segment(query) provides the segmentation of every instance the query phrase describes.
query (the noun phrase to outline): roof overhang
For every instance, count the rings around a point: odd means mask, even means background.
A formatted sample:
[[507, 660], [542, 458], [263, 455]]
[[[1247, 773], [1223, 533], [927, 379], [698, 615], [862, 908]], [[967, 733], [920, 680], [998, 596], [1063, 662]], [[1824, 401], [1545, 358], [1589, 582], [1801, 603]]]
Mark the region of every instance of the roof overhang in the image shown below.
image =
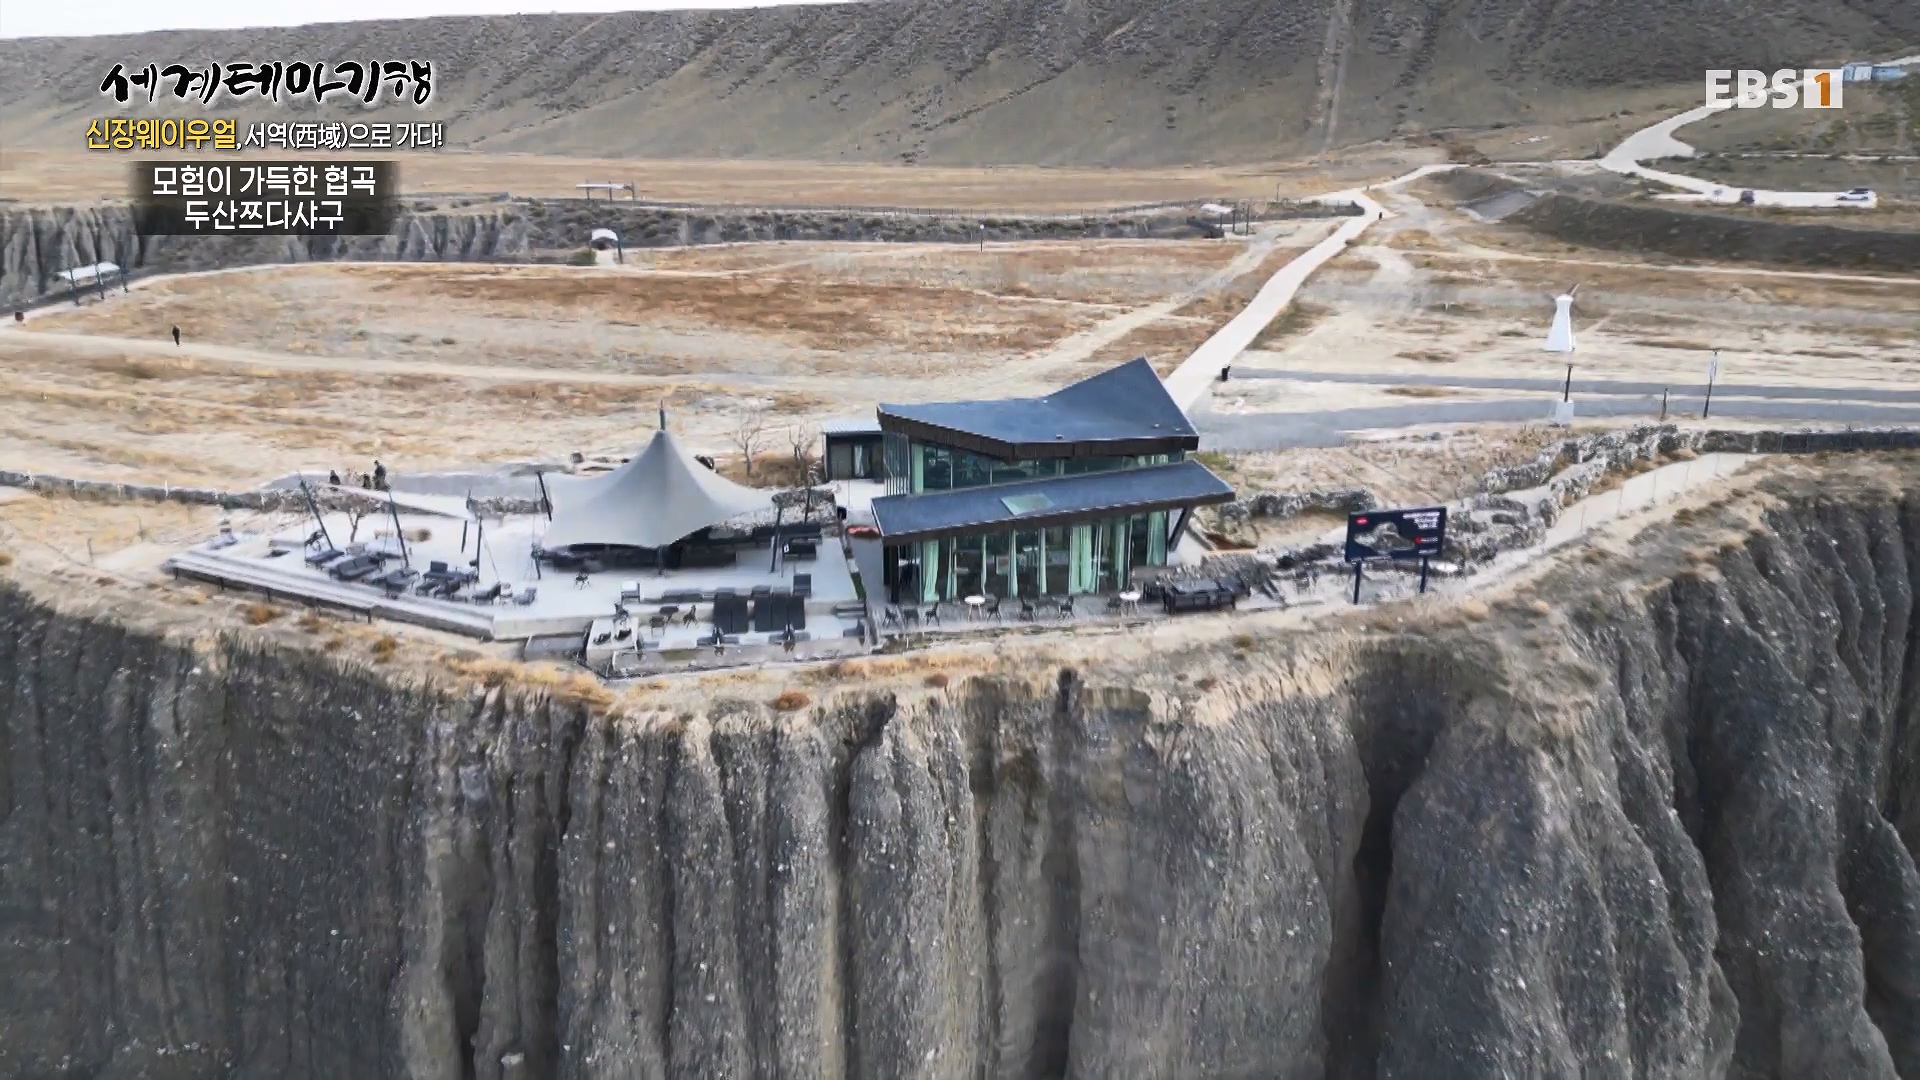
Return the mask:
[[[1236, 498], [1232, 488], [1197, 461], [1189, 460], [1171, 464], [914, 495], [885, 496], [872, 501], [875, 520], [884, 542], [904, 543], [1019, 529], [1046, 528], [1105, 517], [1223, 504]], [[1009, 508], [1006, 500], [1018, 500], [1044, 494], [1047, 505], [1020, 514]]]
[[1105, 439], [1060, 437], [1047, 440], [1009, 441], [890, 413], [883, 406], [879, 416], [881, 431], [901, 434], [914, 441], [941, 444], [1008, 461], [1165, 454], [1199, 449], [1198, 434], [1173, 433], [1158, 437], [1136, 437]]

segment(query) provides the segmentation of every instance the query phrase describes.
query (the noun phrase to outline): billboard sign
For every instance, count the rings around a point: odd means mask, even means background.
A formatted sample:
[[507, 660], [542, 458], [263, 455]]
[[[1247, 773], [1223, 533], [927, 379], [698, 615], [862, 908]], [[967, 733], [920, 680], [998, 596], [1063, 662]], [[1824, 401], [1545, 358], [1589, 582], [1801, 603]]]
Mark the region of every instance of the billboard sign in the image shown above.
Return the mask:
[[1350, 512], [1345, 541], [1345, 560], [1356, 563], [1379, 559], [1402, 559], [1423, 558], [1439, 555], [1444, 542], [1447, 513], [1446, 507], [1376, 510]]

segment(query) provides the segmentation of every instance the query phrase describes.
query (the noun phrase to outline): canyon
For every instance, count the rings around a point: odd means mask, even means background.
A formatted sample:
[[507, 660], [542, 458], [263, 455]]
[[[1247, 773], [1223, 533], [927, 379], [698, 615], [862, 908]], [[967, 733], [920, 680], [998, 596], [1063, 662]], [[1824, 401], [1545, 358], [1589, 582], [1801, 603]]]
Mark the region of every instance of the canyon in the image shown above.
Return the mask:
[[613, 699], [441, 663], [370, 665], [265, 630], [183, 619], [167, 585], [86, 598], [21, 564], [0, 573], [0, 970], [0, 1074], [79, 1077], [1152, 1076], [1920, 1076], [1920, 682], [1914, 597], [1920, 574], [1920, 458], [1824, 455], [1768, 465], [1616, 549], [1594, 544], [1485, 598], [1394, 605], [1293, 626], [1214, 622], [1179, 649], [1074, 642], [1065, 656], [1003, 649], [973, 673], [923, 679], [912, 657], [849, 663], [820, 675], [815, 703], [781, 712], [753, 685], [641, 689]]

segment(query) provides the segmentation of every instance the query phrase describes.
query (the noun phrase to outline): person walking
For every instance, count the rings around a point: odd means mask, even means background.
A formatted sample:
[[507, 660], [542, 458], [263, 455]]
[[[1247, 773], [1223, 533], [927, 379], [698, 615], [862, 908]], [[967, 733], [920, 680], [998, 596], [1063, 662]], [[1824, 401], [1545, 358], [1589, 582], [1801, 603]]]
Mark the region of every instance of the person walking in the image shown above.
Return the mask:
[[13, 314], [15, 324], [24, 323], [24, 311], [16, 309]]
[[179, 326], [173, 325], [171, 330], [173, 341], [178, 348], [181, 343], [181, 332]]
[[373, 480], [373, 485], [376, 490], [387, 490], [387, 471], [383, 464], [376, 459], [374, 463]]

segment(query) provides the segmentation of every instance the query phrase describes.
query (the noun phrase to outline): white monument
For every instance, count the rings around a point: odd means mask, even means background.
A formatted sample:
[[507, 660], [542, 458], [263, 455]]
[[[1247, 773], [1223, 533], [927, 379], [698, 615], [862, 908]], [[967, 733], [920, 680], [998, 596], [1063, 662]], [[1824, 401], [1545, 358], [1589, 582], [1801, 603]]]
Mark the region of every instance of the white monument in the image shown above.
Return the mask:
[[1571, 353], [1577, 350], [1571, 320], [1572, 306], [1580, 285], [1576, 284], [1563, 293], [1551, 297], [1556, 307], [1555, 313], [1544, 349], [1551, 352]]

